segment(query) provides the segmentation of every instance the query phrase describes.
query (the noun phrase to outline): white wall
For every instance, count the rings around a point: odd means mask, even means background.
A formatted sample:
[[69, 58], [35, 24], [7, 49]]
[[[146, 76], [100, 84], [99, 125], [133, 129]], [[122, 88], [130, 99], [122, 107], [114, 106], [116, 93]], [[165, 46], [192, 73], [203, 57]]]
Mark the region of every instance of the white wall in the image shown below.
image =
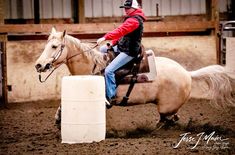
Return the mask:
[[[72, 16], [72, 5], [71, 0], [41, 0], [39, 1], [40, 5], [40, 18], [42, 19], [61, 18], [71, 18]], [[19, 1], [15, 0], [6, 0], [5, 2], [6, 14], [5, 18], [8, 19], [15, 19], [20, 18], [18, 14], [17, 13], [17, 3], [19, 3]], [[23, 6], [22, 10], [23, 12], [23, 19], [33, 19], [34, 17], [34, 0], [22, 0]]]
[[[67, 68], [63, 64], [61, 68], [57, 69], [49, 79], [44, 83], [40, 83], [38, 79], [38, 74], [35, 69], [34, 65], [36, 60], [39, 56], [43, 50], [46, 43], [46, 41], [11, 41], [7, 43], [7, 73], [8, 85], [12, 85], [12, 91], [8, 92], [8, 96], [9, 102], [21, 102], [28, 101], [60, 99], [61, 90], [61, 78], [65, 75], [69, 75]], [[153, 49], [156, 55], [157, 56], [161, 56], [168, 57], [180, 63], [184, 67], [188, 70], [194, 70], [199, 68], [205, 66], [216, 63], [215, 41], [213, 36], [188, 36], [186, 37], [174, 37], [144, 38], [143, 43], [146, 49]], [[43, 73], [43, 77], [47, 76]]]
[[[63, 75], [68, 75], [68, 71], [64, 64], [53, 73], [51, 77], [44, 83], [40, 83], [38, 79], [38, 74], [35, 68], [35, 63], [36, 59], [40, 56], [44, 48], [46, 41], [13, 41], [11, 42], [7, 42], [7, 73], [8, 85], [12, 85], [12, 91], [8, 91], [8, 98], [9, 102], [17, 102], [30, 101], [50, 99], [60, 99], [60, 85], [61, 79]], [[42, 77], [45, 78], [48, 74], [42, 74]]]

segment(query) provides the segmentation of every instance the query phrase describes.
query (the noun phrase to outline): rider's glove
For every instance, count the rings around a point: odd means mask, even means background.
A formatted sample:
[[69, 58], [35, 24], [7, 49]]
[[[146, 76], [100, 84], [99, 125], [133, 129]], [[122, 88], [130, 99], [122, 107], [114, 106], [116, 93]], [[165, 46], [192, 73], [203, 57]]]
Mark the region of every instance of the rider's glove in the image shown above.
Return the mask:
[[106, 44], [107, 46], [107, 52], [110, 51], [114, 51], [112, 44], [108, 43]]
[[100, 45], [103, 41], [107, 40], [103, 37], [101, 39], [100, 37], [97, 41], [97, 44]]

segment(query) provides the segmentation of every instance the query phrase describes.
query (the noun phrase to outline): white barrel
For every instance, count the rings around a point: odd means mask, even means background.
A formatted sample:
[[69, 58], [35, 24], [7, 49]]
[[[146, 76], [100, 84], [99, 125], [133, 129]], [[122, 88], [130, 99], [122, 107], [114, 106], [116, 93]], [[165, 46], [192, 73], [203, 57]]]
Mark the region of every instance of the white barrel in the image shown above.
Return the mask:
[[71, 144], [76, 143], [83, 143], [98, 142], [105, 139], [106, 130], [105, 101], [105, 86], [104, 77], [100, 76], [66, 76], [62, 78], [61, 95], [61, 112], [62, 110], [61, 119], [61, 129], [62, 143], [67, 143]]
[[227, 72], [229, 76], [235, 79], [235, 37], [226, 37], [226, 65], [225, 69], [226, 67], [226, 72]]

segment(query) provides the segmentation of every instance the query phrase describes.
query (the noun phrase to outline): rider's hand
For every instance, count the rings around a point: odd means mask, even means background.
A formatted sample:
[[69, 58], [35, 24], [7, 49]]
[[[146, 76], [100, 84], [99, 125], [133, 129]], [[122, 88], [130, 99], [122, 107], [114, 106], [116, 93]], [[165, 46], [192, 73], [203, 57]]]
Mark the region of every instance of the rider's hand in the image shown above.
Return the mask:
[[106, 46], [107, 44], [107, 52], [110, 51], [114, 51], [113, 47], [111, 43], [107, 43]]
[[100, 37], [97, 41], [97, 44], [100, 45], [103, 41], [107, 40], [103, 37], [101, 39]]
[[110, 43], [108, 43], [106, 44], [108, 49], [111, 49], [112, 48], [112, 44]]

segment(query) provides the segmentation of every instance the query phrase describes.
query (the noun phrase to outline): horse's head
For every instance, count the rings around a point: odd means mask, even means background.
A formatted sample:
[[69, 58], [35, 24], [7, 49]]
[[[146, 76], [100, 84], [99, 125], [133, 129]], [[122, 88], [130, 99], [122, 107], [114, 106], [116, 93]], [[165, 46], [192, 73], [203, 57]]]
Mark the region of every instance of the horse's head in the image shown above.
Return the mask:
[[46, 44], [43, 52], [36, 62], [35, 67], [38, 73], [39, 72], [45, 72], [51, 68], [56, 66], [65, 60], [67, 56], [67, 50], [65, 46], [65, 39], [66, 31], [62, 32], [56, 32], [56, 28], [52, 28], [51, 33]]

